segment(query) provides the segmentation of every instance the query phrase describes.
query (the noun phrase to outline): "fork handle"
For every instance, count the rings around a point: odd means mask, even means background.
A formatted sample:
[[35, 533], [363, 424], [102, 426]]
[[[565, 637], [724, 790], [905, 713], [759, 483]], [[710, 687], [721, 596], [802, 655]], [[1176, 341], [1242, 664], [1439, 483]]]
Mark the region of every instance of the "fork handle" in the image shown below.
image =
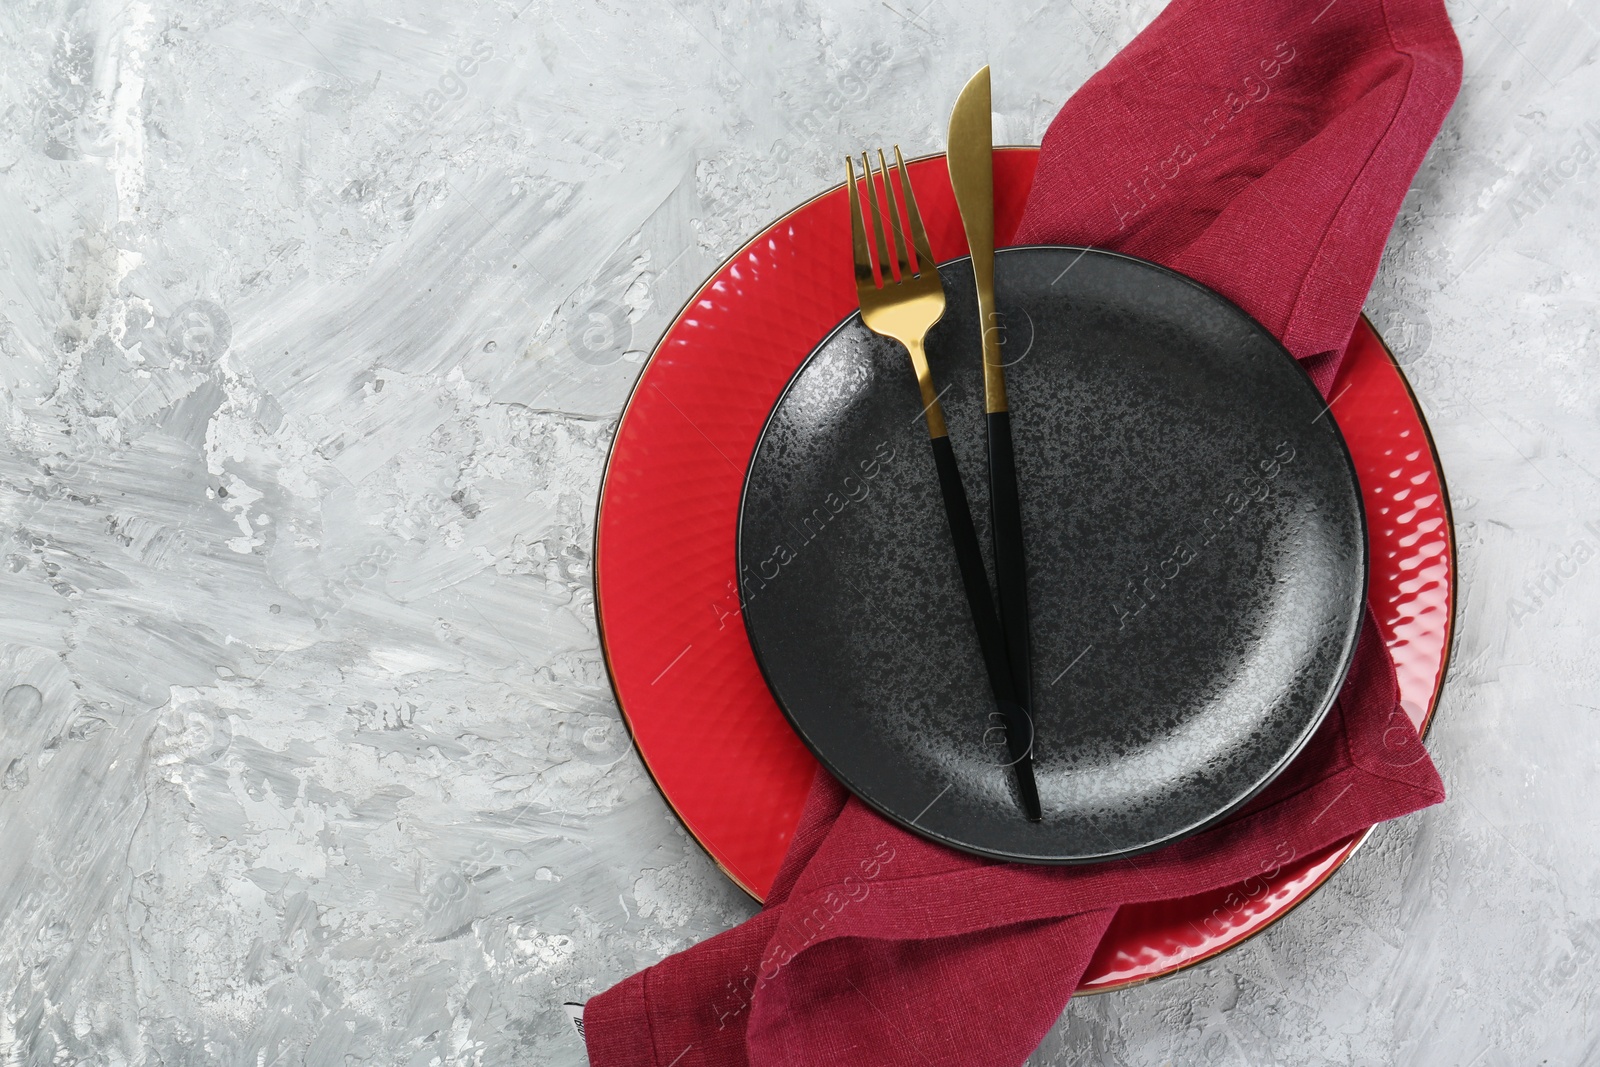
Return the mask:
[[950, 439], [942, 433], [930, 437], [946, 514], [962, 580], [995, 701], [1004, 722], [1007, 746], [1025, 814], [1030, 821], [1041, 821], [1042, 813], [1031, 758], [1033, 741], [1032, 722], [1018, 701], [1000, 622], [994, 606], [984, 562]]

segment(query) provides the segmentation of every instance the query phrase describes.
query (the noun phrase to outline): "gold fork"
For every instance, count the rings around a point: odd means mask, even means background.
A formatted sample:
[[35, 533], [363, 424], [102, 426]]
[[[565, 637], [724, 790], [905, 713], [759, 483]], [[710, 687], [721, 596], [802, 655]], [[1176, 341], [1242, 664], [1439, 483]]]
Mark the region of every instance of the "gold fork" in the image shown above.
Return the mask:
[[[898, 340], [907, 348], [917, 378], [930, 436], [937, 438], [948, 435], [924, 349], [925, 334], [944, 315], [945, 297], [899, 149], [895, 146], [896, 168], [912, 233], [915, 264], [910, 261], [884, 154], [880, 148], [878, 180], [883, 184], [890, 215], [896, 257], [892, 273], [875, 181], [866, 152], [861, 157], [876, 247], [869, 247], [852, 159], [846, 159], [852, 223], [855, 272], [863, 320], [873, 332]], [[878, 269], [875, 278], [873, 251]]]
[[[1032, 767], [1033, 734], [1031, 721], [1017, 701], [1003, 636], [966, 497], [924, 347], [926, 334], [945, 312], [945, 296], [898, 145], [894, 172], [901, 190], [898, 201], [883, 151], [878, 150], [878, 171], [875, 176], [866, 152], [861, 158], [873, 239], [870, 243], [852, 158], [846, 158], [856, 280], [863, 321], [871, 331], [898, 341], [907, 349], [916, 375], [958, 565], [1016, 777], [1020, 801], [1029, 820], [1038, 821], [1042, 814]], [[877, 188], [881, 182], [893, 249], [887, 239]], [[901, 205], [911, 233], [909, 246], [901, 222]]]

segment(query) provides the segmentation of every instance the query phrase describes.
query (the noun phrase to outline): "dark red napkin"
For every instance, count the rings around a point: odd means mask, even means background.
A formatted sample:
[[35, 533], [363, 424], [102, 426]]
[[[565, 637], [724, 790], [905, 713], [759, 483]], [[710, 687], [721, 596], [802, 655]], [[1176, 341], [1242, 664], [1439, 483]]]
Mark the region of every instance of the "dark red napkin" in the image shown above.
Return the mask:
[[[1119, 905], [1190, 896], [1266, 874], [1372, 825], [1444, 799], [1439, 777], [1399, 707], [1392, 665], [1369, 615], [1351, 675], [1332, 713], [1305, 752], [1258, 799], [1224, 825], [1138, 859], [1072, 868], [1031, 867], [980, 860], [921, 840], [880, 819], [820, 771], [790, 852], [759, 916], [624, 981], [587, 1003], [584, 1020], [593, 1067], [719, 1067], [1020, 1064], [1058, 1018]], [[1047, 135], [1017, 242], [1090, 244], [1151, 258], [1208, 284], [1242, 305], [1303, 360], [1326, 395], [1406, 190], [1459, 87], [1462, 57], [1440, 0], [1177, 0], [1064, 106]]]

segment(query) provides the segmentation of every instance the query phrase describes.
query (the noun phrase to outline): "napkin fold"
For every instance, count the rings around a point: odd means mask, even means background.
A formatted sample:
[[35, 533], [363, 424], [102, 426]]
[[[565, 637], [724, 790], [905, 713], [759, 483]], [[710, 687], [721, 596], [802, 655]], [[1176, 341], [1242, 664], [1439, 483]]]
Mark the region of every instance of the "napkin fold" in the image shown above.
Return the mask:
[[1441, 0], [1177, 0], [1067, 102], [1047, 131], [1035, 180], [1015, 242], [1088, 244], [1151, 259], [1196, 279], [1232, 299], [1270, 330], [1307, 368], [1325, 394], [1332, 382], [1406, 192], [1460, 87], [1461, 52]]
[[[978, 859], [922, 840], [881, 819], [821, 771], [764, 911], [745, 923], [645, 970], [587, 1002], [583, 1023], [592, 1067], [720, 1067], [1021, 1064], [1058, 1018], [1119, 906], [1262, 883], [1286, 863], [1443, 798], [1442, 782], [1399, 705], [1393, 667], [1369, 612], [1349, 679], [1324, 724], [1302, 754], [1256, 799], [1225, 824], [1145, 856], [1083, 867], [1031, 867]], [[1093, 245], [1153, 259], [1230, 296], [1282, 340], [1327, 395], [1408, 185], [1460, 87], [1461, 56], [1441, 0], [1178, 0], [1072, 97], [1049, 128], [1017, 242]]]

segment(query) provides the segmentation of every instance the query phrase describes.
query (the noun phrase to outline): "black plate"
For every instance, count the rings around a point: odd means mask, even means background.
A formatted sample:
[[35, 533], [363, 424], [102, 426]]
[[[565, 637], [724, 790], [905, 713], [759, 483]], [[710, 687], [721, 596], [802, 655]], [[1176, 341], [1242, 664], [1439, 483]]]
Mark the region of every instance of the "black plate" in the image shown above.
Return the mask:
[[[847, 318], [805, 361], [778, 402], [758, 442], [743, 493], [738, 547], [745, 623], [760, 666], [781, 708], [818, 759], [860, 799], [913, 832], [979, 855], [1043, 863], [1087, 862], [1138, 853], [1195, 832], [1239, 807], [1269, 782], [1306, 743], [1333, 702], [1353, 655], [1365, 595], [1367, 550], [1359, 486], [1350, 456], [1322, 398], [1286, 349], [1233, 303], [1187, 278], [1141, 260], [1093, 250], [1032, 246], [999, 251], [996, 266], [1027, 544], [1034, 658], [1035, 768], [1046, 818], [1034, 825], [1021, 815], [952, 550], [912, 370], [904, 349]], [[964, 259], [940, 265], [948, 307], [926, 346], [989, 560], [979, 335], [970, 264]]]

